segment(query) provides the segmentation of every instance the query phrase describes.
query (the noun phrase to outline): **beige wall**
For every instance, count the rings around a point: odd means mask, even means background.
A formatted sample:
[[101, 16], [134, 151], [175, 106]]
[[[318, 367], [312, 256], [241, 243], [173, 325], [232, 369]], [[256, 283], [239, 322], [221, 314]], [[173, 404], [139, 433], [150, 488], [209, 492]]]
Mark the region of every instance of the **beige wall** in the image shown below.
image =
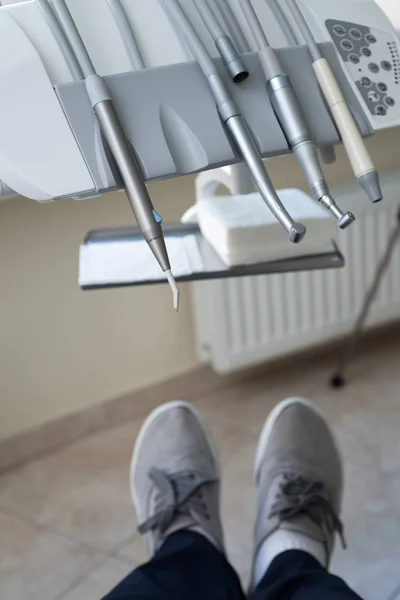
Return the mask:
[[[1, 335], [0, 358], [0, 439], [34, 426], [163, 379], [193, 367], [196, 363], [192, 333], [190, 300], [187, 287], [183, 289], [182, 308], [177, 316], [172, 309], [169, 289], [163, 286], [112, 291], [81, 292], [77, 286], [79, 246], [86, 232], [92, 228], [131, 224], [134, 220], [124, 194], [112, 194], [82, 202], [66, 201], [43, 205], [21, 198], [0, 204], [0, 327]], [[151, 185], [151, 191], [156, 205], [168, 219], [177, 219], [193, 201], [193, 178], [184, 178], [173, 182]], [[152, 319], [151, 329], [144, 326]]]
[[[178, 316], [172, 312], [169, 288], [161, 286], [146, 288], [82, 293], [77, 286], [78, 249], [84, 234], [91, 228], [132, 224], [132, 215], [123, 194], [114, 194], [81, 202], [71, 201], [42, 205], [20, 198], [0, 204], [0, 327], [1, 335], [0, 358], [0, 440], [57, 418], [193, 368], [196, 363], [188, 286], [183, 286], [182, 308]], [[185, 209], [193, 203], [193, 177], [187, 177], [175, 181], [153, 184], [151, 190], [156, 206], [168, 220], [178, 219]], [[392, 131], [375, 137], [370, 143], [376, 161], [384, 171], [399, 170], [399, 131]], [[283, 158], [268, 162], [268, 166], [276, 187], [303, 186], [303, 178], [293, 158]], [[327, 169], [332, 183], [342, 183], [352, 177], [341, 149], [338, 163]], [[145, 327], [149, 312], [154, 316], [150, 330]]]

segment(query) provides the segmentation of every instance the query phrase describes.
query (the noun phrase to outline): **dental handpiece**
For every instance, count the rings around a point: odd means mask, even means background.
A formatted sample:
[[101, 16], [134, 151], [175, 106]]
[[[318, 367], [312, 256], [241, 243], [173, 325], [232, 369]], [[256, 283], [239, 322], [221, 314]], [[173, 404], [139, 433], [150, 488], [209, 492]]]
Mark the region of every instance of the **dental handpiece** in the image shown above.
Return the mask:
[[354, 174], [372, 202], [382, 201], [383, 196], [378, 173], [374, 165], [363, 139], [334, 74], [328, 62], [322, 55], [309, 26], [298, 6], [296, 0], [288, 0], [288, 6], [306, 42], [313, 60], [313, 68], [319, 84], [340, 134], [344, 146], [348, 155]]
[[[267, 87], [271, 103], [288, 143], [303, 171], [313, 196], [320, 203], [336, 217], [338, 225], [341, 229], [345, 229], [355, 221], [354, 215], [350, 212], [343, 212], [335, 202], [331, 194], [320, 164], [317, 149], [305, 119], [290, 78], [286, 74], [282, 73], [267, 78]], [[263, 52], [264, 64], [263, 65], [266, 76], [268, 69], [266, 65], [270, 62], [267, 58], [267, 53]], [[277, 53], [273, 50], [270, 56], [273, 60]]]
[[[298, 47], [299, 43], [291, 27], [281, 6], [277, 0], [266, 0], [267, 3], [278, 24], [284, 35], [288, 45], [294, 47]], [[336, 162], [336, 151], [333, 145], [324, 146], [319, 146], [319, 151], [323, 164], [329, 165]]]
[[100, 124], [101, 129], [118, 167], [130, 205], [134, 214], [143, 237], [166, 276], [173, 292], [175, 311], [179, 310], [179, 292], [173, 276], [161, 224], [162, 220], [155, 210], [151, 200], [138, 163], [124, 132], [112, 101], [103, 97], [97, 104], [92, 92], [92, 85], [97, 89], [99, 82], [103, 83], [103, 79], [91, 82], [87, 81], [87, 87], [93, 103], [93, 107]]
[[169, 282], [174, 296], [174, 307], [177, 312], [179, 305], [179, 293], [175, 282], [171, 275], [171, 268], [161, 224], [162, 220], [155, 210], [151, 200], [138, 163], [133, 153], [129, 142], [124, 132], [111, 98], [105, 96], [106, 90], [102, 91], [100, 99], [98, 95], [98, 88], [104, 86], [103, 80], [95, 75], [96, 79], [86, 81], [86, 85], [103, 134], [118, 167], [124, 186], [127, 197], [144, 239], [147, 243]]
[[289, 77], [284, 71], [275, 50], [271, 48], [263, 28], [250, 0], [240, 0], [239, 3], [259, 48], [259, 57], [267, 83], [267, 88], [271, 103], [282, 130], [289, 146], [295, 155], [304, 173], [313, 196], [317, 201], [334, 215], [340, 228], [345, 229], [355, 221], [354, 215], [349, 212], [343, 212], [336, 204], [331, 194], [319, 161], [317, 149], [291, 81]]
[[240, 154], [242, 159], [247, 165], [252, 175], [254, 181], [263, 199], [273, 214], [289, 234], [289, 239], [294, 243], [300, 243], [305, 235], [307, 229], [303, 225], [294, 221], [280, 200], [271, 182], [253, 137], [245, 121], [217, 70], [212, 59], [199, 38], [195, 30], [177, 0], [161, 0], [164, 8], [174, 28], [179, 31], [203, 72], [207, 80], [217, 106], [219, 114]]
[[161, 225], [162, 219], [155, 210], [150, 197], [137, 159], [132, 150], [123, 128], [104, 80], [96, 72], [94, 66], [73, 18], [64, 0], [52, 0], [57, 17], [64, 31], [65, 36], [74, 52], [84, 77], [87, 91], [102, 132], [120, 173], [128, 199], [142, 234], [149, 247], [167, 278], [173, 293], [175, 310], [179, 309], [179, 291], [171, 271], [171, 267]]

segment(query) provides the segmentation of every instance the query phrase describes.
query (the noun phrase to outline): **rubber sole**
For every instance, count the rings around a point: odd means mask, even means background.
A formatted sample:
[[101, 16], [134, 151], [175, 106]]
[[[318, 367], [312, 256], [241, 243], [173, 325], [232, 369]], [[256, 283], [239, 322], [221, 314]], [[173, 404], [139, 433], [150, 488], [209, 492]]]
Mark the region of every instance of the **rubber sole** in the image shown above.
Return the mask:
[[140, 515], [139, 506], [139, 500], [136, 493], [134, 482], [135, 474], [139, 460], [139, 457], [143, 442], [147, 435], [150, 428], [159, 417], [170, 410], [183, 409], [188, 411], [195, 419], [204, 434], [210, 449], [216, 468], [217, 474], [217, 478], [221, 478], [221, 470], [218, 451], [214, 439], [208, 426], [197, 410], [193, 406], [187, 402], [181, 401], [174, 401], [162, 405], [153, 411], [145, 421], [138, 435], [135, 445], [132, 458], [130, 470], [130, 485], [131, 495], [139, 520], [143, 520], [143, 515]]
[[[264, 426], [260, 436], [256, 452], [254, 471], [254, 479], [257, 485], [258, 476], [261, 469], [262, 463], [266, 448], [269, 442], [271, 434], [279, 418], [286, 409], [294, 405], [301, 405], [306, 407], [312, 411], [320, 418], [321, 418], [329, 430], [332, 431], [332, 429], [326, 418], [320, 410], [310, 401], [304, 398], [294, 397], [283, 401], [272, 410]], [[335, 448], [339, 456], [340, 455], [333, 432], [332, 433]]]

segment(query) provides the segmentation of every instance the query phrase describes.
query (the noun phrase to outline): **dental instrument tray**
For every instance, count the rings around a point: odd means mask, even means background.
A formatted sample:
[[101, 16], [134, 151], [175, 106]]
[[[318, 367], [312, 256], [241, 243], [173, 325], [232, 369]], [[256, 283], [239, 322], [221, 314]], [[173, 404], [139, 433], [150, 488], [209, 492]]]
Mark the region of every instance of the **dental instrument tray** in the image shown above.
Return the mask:
[[[164, 228], [166, 243], [170, 253], [172, 268], [178, 282], [185, 282], [238, 277], [341, 268], [345, 266], [345, 259], [333, 240], [331, 251], [327, 252], [326, 248], [319, 253], [281, 260], [228, 268], [207, 241], [203, 237], [197, 224], [165, 223]], [[80, 257], [80, 287], [84, 290], [93, 290], [154, 284], [167, 283], [161, 271], [157, 269], [150, 271], [148, 267], [151, 262], [151, 256], [138, 228], [118, 228], [110, 229], [94, 230], [88, 233], [81, 248]]]

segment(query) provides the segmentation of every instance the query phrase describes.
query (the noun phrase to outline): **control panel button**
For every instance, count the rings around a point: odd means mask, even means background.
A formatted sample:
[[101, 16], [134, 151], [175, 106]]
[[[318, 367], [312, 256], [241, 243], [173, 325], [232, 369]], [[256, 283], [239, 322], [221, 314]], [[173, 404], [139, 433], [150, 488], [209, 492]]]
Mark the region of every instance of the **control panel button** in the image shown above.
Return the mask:
[[370, 33], [365, 36], [366, 41], [370, 44], [375, 44], [377, 42], [377, 38], [372, 34]]
[[338, 24], [334, 26], [333, 30], [335, 34], [341, 37], [344, 37], [346, 34], [346, 29], [341, 25]]
[[371, 87], [372, 83], [371, 79], [367, 77], [363, 77], [361, 80], [361, 85], [364, 87]]
[[393, 107], [395, 105], [395, 101], [391, 96], [390, 98], [389, 96], [385, 98], [385, 102], [388, 107]]
[[361, 50], [362, 55], [366, 57], [371, 57], [372, 55], [372, 54], [371, 50], [367, 47], [363, 47]]
[[344, 50], [349, 51], [353, 50], [354, 46], [352, 42], [348, 39], [345, 39], [341, 41], [341, 46]]
[[349, 32], [351, 37], [356, 40], [361, 40], [362, 38], [362, 34], [360, 30], [355, 28], [351, 28]]
[[380, 69], [378, 65], [379, 64], [374, 63], [370, 63], [369, 66], [370, 71], [373, 73], [378, 73]]
[[354, 64], [359, 64], [360, 60], [358, 56], [355, 54], [350, 54], [349, 57], [350, 62], [352, 62]]
[[387, 92], [388, 88], [388, 87], [385, 83], [381, 82], [377, 84], [377, 86], [380, 91], [383, 92]]
[[387, 114], [387, 109], [382, 105], [380, 105], [376, 107], [375, 111], [376, 115], [381, 116], [386, 116]]
[[392, 68], [392, 64], [388, 61], [382, 61], [381, 63], [382, 69], [384, 69], [386, 71], [391, 71], [393, 67]]
[[371, 90], [368, 94], [368, 96], [369, 100], [375, 103], [379, 101], [380, 99], [380, 95], [377, 91], [373, 90]]

